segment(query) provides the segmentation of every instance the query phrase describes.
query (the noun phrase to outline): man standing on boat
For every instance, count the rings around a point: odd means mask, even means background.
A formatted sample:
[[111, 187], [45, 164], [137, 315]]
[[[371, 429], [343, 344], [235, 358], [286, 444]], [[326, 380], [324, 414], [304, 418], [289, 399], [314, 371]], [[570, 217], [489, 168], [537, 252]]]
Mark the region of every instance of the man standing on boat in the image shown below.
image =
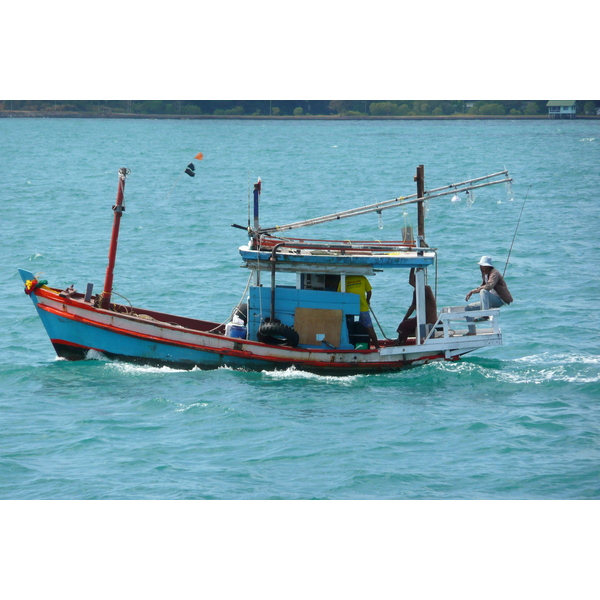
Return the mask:
[[[370, 301], [372, 293], [372, 286], [366, 277], [361, 275], [350, 275], [346, 277], [346, 292], [358, 294], [360, 298], [360, 311], [359, 322], [367, 329], [371, 343], [378, 349], [379, 345], [376, 333], [374, 329], [370, 315]], [[338, 292], [341, 291], [341, 281], [338, 285]]]
[[[481, 301], [470, 303], [464, 309], [468, 311], [479, 310], [486, 310], [490, 308], [498, 308], [504, 305], [508, 305], [514, 301], [510, 293], [502, 275], [497, 269], [493, 267], [492, 258], [488, 256], [482, 256], [479, 262], [482, 278], [482, 284], [478, 287], [470, 291], [466, 296], [465, 300], [468, 301], [473, 294], [479, 293]], [[469, 325], [469, 334], [472, 335], [476, 333], [474, 325]], [[468, 317], [466, 321], [473, 321], [473, 319]]]

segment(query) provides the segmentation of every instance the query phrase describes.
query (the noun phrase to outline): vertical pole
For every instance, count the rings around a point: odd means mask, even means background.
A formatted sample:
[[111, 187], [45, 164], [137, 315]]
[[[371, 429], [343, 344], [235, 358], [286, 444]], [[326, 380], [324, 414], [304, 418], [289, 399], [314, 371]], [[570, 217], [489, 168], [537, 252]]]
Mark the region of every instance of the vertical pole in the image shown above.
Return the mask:
[[101, 308], [108, 309], [110, 303], [112, 291], [114, 270], [118, 240], [120, 221], [122, 213], [125, 209], [123, 205], [124, 196], [125, 180], [129, 170], [125, 168], [119, 168], [119, 178], [116, 202], [113, 208], [114, 216], [111, 240], [109, 250], [109, 262], [107, 268], [101, 303]]
[[255, 233], [259, 228], [259, 198], [261, 191], [261, 181], [259, 177], [258, 182], [254, 184], [254, 189], [253, 193], [254, 197], [254, 227]]
[[417, 326], [416, 330], [417, 332], [415, 344], [420, 345], [423, 338], [426, 337], [426, 316], [425, 293], [425, 270], [422, 268], [416, 268], [415, 273], [416, 310]]
[[[415, 269], [415, 287], [417, 304], [416, 308], [417, 326], [416, 344], [420, 345], [421, 341], [425, 335], [426, 312], [425, 309], [425, 271], [421, 268]], [[421, 248], [425, 245], [425, 220], [423, 200], [421, 200], [417, 203], [418, 215], [417, 248]], [[424, 194], [424, 165], [419, 165], [414, 179], [417, 184], [417, 199], [423, 198]], [[422, 254], [422, 251], [417, 250], [418, 254]]]
[[[413, 180], [417, 183], [417, 198], [423, 198], [424, 194], [424, 165], [419, 165], [417, 168], [417, 173]], [[417, 235], [422, 238], [423, 242], [425, 239], [425, 231], [424, 220], [425, 222], [423, 201], [422, 200], [417, 203], [418, 213], [418, 231]]]
[[[259, 177], [258, 181], [254, 184], [253, 195], [254, 207], [253, 205], [254, 217], [254, 226], [252, 236], [251, 246], [255, 248], [259, 249], [260, 245], [260, 239], [258, 235], [259, 223], [259, 201], [261, 190], [261, 181]], [[261, 275], [259, 267], [256, 271], [255, 283], [257, 287], [261, 287], [260, 279]]]

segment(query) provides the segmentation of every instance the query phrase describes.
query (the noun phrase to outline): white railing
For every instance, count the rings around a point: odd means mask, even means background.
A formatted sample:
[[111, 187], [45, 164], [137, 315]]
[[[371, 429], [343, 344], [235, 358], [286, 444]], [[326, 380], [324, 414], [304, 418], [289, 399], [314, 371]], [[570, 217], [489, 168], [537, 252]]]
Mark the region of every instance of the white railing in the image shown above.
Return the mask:
[[[456, 330], [463, 330], [469, 326], [475, 327], [476, 333], [478, 326], [486, 329], [485, 333], [500, 334], [499, 319], [500, 310], [498, 308], [483, 310], [476, 310], [466, 311], [464, 306], [458, 306], [454, 307], [444, 307], [441, 312], [436, 323], [431, 328], [423, 343], [432, 337], [435, 337], [435, 331], [439, 332], [439, 327], [442, 326], [443, 338], [447, 339], [451, 337], [455, 334]], [[452, 322], [456, 323], [460, 322], [462, 327], [450, 327]], [[467, 317], [475, 319], [474, 321], [467, 321]]]

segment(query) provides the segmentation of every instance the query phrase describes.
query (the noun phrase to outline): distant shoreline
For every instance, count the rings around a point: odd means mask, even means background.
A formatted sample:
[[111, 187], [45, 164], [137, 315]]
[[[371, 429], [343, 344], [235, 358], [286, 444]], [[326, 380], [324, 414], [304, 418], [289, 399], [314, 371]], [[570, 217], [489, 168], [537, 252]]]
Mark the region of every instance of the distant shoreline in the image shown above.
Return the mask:
[[58, 111], [15, 111], [5, 110], [0, 112], [0, 118], [75, 118], [108, 119], [195, 120], [275, 120], [304, 121], [323, 120], [332, 121], [371, 120], [375, 121], [388, 120], [400, 121], [447, 120], [452, 121], [461, 120], [557, 120], [600, 119], [598, 115], [579, 115], [574, 119], [549, 119], [548, 114], [538, 115], [469, 115], [465, 114], [449, 115], [399, 116], [374, 116], [311, 115], [287, 116], [259, 115], [177, 115], [126, 113], [102, 113]]

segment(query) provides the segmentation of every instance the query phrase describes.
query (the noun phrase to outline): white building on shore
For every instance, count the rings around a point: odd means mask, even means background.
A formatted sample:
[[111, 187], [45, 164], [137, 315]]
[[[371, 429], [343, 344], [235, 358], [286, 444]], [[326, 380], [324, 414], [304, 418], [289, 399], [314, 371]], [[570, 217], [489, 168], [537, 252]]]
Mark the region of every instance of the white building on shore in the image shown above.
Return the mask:
[[553, 100], [547, 102], [548, 112], [548, 117], [555, 119], [564, 119], [562, 118], [572, 119], [576, 119], [576, 101], [574, 100], [570, 101], [566, 100], [561, 101]]

